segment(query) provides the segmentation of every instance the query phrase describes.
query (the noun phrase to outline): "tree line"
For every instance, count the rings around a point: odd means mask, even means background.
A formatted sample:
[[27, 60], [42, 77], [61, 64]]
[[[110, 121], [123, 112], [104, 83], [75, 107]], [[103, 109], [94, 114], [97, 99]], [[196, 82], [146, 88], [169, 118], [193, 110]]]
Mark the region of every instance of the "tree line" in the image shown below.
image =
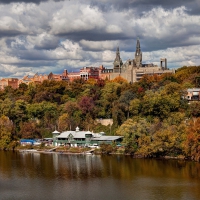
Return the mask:
[[[14, 148], [20, 138], [43, 138], [52, 136], [52, 132], [56, 129], [61, 132], [69, 129], [74, 130], [78, 125], [81, 130], [88, 130], [96, 132], [104, 131], [108, 135], [120, 135], [124, 136], [123, 144], [126, 153], [145, 156], [146, 157], [169, 156], [176, 156], [183, 155], [189, 158], [199, 161], [200, 155], [200, 133], [200, 102], [187, 103], [189, 102], [182, 97], [186, 95], [187, 88], [199, 87], [200, 81], [200, 66], [184, 67], [178, 69], [175, 74], [168, 74], [147, 76], [143, 76], [141, 80], [135, 83], [128, 83], [125, 79], [118, 77], [111, 81], [107, 80], [97, 80], [89, 79], [87, 82], [81, 79], [77, 79], [70, 83], [63, 81], [50, 81], [46, 80], [40, 84], [20, 84], [18, 89], [14, 89], [8, 86], [4, 90], [0, 91], [0, 149]], [[113, 118], [113, 126], [104, 126], [97, 124], [96, 119], [104, 119]]]

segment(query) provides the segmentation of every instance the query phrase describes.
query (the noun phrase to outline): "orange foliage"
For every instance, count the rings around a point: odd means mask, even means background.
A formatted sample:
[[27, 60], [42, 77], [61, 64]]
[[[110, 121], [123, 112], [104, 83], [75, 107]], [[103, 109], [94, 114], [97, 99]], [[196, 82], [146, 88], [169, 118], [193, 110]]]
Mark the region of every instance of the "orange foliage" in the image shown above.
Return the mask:
[[115, 82], [120, 84], [127, 83], [128, 83], [126, 79], [125, 79], [120, 76], [117, 77], [110, 82]]
[[97, 82], [97, 80], [93, 78], [89, 78], [87, 81], [87, 83], [91, 85], [95, 85]]
[[191, 160], [200, 161], [200, 118], [193, 118], [189, 123], [187, 130], [187, 135], [186, 140], [184, 146], [186, 154], [192, 158], [193, 159]]

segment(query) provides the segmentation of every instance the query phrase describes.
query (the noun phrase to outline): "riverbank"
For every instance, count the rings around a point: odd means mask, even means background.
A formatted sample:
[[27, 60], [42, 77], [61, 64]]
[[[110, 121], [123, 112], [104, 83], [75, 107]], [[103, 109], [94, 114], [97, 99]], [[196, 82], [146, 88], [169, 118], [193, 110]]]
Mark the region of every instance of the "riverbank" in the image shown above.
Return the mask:
[[[43, 147], [37, 146], [19, 146], [19, 147], [14, 149], [17, 151], [22, 152], [31, 152], [35, 153], [33, 152], [40, 153], [61, 153], [70, 154], [68, 153], [73, 154], [83, 154], [83, 153], [91, 151], [91, 148], [86, 148], [72, 147], [68, 148], [70, 147], [59, 147], [47, 146]], [[93, 152], [95, 150], [94, 148]]]
[[134, 154], [124, 153], [124, 150], [121, 148], [119, 148], [113, 152], [108, 152], [102, 151], [102, 149], [81, 148], [79, 147], [63, 148], [65, 147], [49, 148], [44, 148], [43, 149], [37, 148], [34, 149], [20, 148], [14, 150], [21, 152], [19, 153], [35, 153], [50, 154], [54, 153], [58, 154], [62, 154], [87, 155], [119, 155], [130, 156], [134, 158], [141, 159], [139, 158], [152, 159], [156, 159], [175, 160], [188, 160], [192, 161], [192, 159], [191, 158], [187, 158], [183, 155], [173, 156], [168, 156], [150, 157], [146, 157], [140, 154]]

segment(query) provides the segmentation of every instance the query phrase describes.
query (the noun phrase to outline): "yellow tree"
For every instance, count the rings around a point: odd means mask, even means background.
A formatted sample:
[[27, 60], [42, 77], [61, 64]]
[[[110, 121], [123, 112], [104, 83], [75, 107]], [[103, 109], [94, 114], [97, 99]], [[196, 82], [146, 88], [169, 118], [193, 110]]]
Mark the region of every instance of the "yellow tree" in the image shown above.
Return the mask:
[[65, 131], [69, 128], [70, 124], [69, 115], [66, 113], [65, 113], [61, 115], [58, 120], [58, 127], [59, 131], [62, 131], [60, 132]]
[[87, 84], [94, 85], [98, 82], [93, 78], [89, 78], [87, 81]]
[[3, 115], [0, 119], [0, 149], [6, 149], [8, 148], [10, 143], [11, 143], [12, 138], [12, 134], [13, 124], [11, 120], [6, 116]]
[[111, 81], [113, 82], [120, 83], [118, 84], [128, 83], [126, 79], [125, 79], [120, 76], [117, 77]]

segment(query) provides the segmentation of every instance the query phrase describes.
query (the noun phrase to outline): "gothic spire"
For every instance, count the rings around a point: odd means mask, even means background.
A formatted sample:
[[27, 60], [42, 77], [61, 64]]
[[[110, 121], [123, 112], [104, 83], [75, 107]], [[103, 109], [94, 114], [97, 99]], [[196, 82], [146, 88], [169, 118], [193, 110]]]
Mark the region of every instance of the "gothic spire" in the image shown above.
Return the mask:
[[136, 49], [135, 56], [135, 62], [137, 67], [142, 67], [142, 53], [140, 47], [140, 42], [138, 37], [137, 39]]
[[120, 61], [121, 58], [120, 57], [119, 47], [117, 47], [116, 54], [116, 59], [114, 60]]
[[121, 72], [121, 67], [123, 64], [122, 59], [121, 61], [120, 54], [119, 47], [117, 47], [116, 52], [116, 57], [113, 64], [114, 66], [114, 72]]
[[140, 42], [138, 37], [137, 41], [136, 50], [140, 50]]

